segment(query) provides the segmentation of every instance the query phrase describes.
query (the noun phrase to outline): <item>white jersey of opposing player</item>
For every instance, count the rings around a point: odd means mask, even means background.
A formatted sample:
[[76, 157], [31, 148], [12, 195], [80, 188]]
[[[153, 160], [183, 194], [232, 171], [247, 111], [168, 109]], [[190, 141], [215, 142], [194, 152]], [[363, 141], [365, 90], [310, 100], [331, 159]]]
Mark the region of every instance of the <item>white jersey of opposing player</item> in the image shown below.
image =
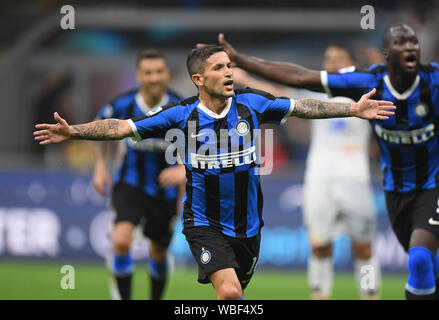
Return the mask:
[[[305, 176], [305, 180], [314, 179], [334, 179], [343, 178], [354, 179], [364, 181], [370, 181], [370, 176], [368, 148], [371, 131], [369, 121], [353, 117], [342, 118], [311, 120], [311, 143], [307, 159], [307, 163]], [[293, 90], [292, 95], [293, 99], [306, 98], [311, 98], [333, 102], [346, 103], [350, 103], [355, 101], [345, 97], [340, 97], [328, 98], [327, 94], [313, 92], [306, 90]]]

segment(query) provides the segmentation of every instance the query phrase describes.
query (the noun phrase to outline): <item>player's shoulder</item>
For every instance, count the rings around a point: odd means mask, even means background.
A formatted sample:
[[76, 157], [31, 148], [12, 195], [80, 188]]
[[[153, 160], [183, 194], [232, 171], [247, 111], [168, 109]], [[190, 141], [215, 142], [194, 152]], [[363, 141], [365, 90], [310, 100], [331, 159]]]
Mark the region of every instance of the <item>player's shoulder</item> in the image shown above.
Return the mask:
[[425, 73], [438, 73], [439, 71], [439, 66], [437, 63], [433, 62], [432, 63], [426, 64], [420, 64], [419, 69], [420, 72]]
[[274, 100], [276, 97], [270, 93], [261, 90], [248, 87], [244, 88], [235, 89], [234, 91], [234, 95], [236, 99], [240, 99], [246, 97], [246, 98], [254, 96], [257, 97], [263, 97], [270, 100]]
[[132, 104], [135, 99], [135, 97], [138, 92], [138, 87], [134, 89], [128, 90], [121, 93], [111, 99], [109, 104], [116, 108], [119, 107], [124, 107], [129, 105]]
[[361, 73], [365, 73], [370, 74], [376, 76], [384, 76], [388, 71], [387, 65], [382, 63], [376, 63], [378, 64], [374, 64], [365, 69], [360, 69], [356, 70], [356, 72]]
[[184, 96], [171, 89], [168, 89], [167, 92], [168, 97], [171, 102], [180, 101], [184, 99]]
[[191, 110], [197, 106], [199, 100], [198, 96], [190, 96], [192, 97], [184, 98], [186, 99], [172, 101], [165, 105], [161, 107], [160, 106], [161, 110], [182, 111], [187, 111]]
[[419, 71], [418, 73], [420, 77], [423, 81], [427, 83], [431, 86], [434, 86], [435, 88], [439, 88], [439, 66], [438, 64], [433, 62], [434, 63], [424, 64], [420, 64], [419, 67]]

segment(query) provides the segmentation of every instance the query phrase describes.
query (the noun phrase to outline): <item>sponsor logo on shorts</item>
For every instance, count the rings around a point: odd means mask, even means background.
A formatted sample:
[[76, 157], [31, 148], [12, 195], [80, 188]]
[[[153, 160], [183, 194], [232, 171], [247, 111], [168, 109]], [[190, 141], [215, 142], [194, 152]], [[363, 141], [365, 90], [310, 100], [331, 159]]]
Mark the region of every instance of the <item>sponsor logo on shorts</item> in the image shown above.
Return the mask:
[[200, 259], [203, 264], [205, 264], [209, 263], [211, 259], [211, 255], [210, 251], [206, 250], [207, 249], [202, 248], [202, 253], [201, 251]]

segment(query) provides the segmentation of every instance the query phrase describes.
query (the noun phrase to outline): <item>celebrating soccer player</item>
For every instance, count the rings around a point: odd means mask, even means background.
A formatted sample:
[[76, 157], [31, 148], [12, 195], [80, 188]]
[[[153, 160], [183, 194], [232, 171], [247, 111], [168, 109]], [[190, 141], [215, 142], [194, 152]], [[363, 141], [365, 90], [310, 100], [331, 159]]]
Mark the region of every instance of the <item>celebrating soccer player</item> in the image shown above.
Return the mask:
[[264, 123], [283, 123], [290, 115], [309, 119], [354, 116], [362, 118], [387, 120], [394, 112], [395, 107], [391, 102], [368, 99], [375, 93], [375, 89], [364, 95], [355, 103], [332, 103], [311, 99], [301, 99], [277, 98], [265, 92], [249, 89], [234, 90], [231, 62], [223, 47], [217, 46], [205, 46], [191, 51], [187, 59], [187, 67], [191, 79], [198, 89], [200, 95], [160, 107], [141, 117], [128, 120], [108, 119], [77, 125], [70, 125], [55, 112], [54, 116], [57, 124], [36, 124], [35, 139], [42, 145], [57, 143], [71, 139], [100, 140], [114, 140], [132, 137], [139, 140], [164, 136], [172, 129], [181, 133], [186, 141], [183, 158], [186, 170], [186, 192], [182, 217], [184, 233], [198, 266], [198, 281], [202, 283], [212, 283], [218, 299], [240, 299], [254, 272], [258, 260], [260, 243], [260, 231], [263, 225], [262, 210], [262, 194], [260, 185], [258, 153], [256, 149], [257, 129]]
[[371, 124], [380, 145], [386, 202], [389, 216], [393, 229], [399, 241], [409, 256], [408, 266], [409, 274], [405, 289], [407, 299], [439, 299], [438, 279], [439, 269], [439, 259], [437, 255], [439, 244], [439, 151], [438, 147], [439, 93], [439, 67], [436, 62], [426, 65], [420, 64], [420, 48], [416, 34], [410, 26], [403, 24], [397, 24], [387, 28], [382, 37], [382, 53], [387, 63], [374, 65], [363, 71], [352, 70], [342, 73], [331, 73], [315, 71], [290, 63], [272, 62], [239, 54], [230, 44], [225, 41], [223, 35], [219, 34], [219, 42], [226, 50], [235, 65], [264, 77], [287, 85], [325, 92], [331, 96], [344, 96], [356, 99], [372, 88], [377, 88], [376, 97], [394, 102], [397, 107], [395, 116], [387, 119], [372, 119]]

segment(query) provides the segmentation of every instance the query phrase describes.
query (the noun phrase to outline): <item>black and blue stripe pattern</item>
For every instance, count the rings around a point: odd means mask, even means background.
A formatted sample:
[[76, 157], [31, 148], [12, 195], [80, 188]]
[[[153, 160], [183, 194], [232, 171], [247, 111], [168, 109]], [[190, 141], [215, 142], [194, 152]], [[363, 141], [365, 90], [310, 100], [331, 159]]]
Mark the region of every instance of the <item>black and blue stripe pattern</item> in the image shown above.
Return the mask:
[[[133, 130], [140, 139], [161, 136], [169, 129], [179, 129], [184, 133], [185, 139], [184, 160], [187, 180], [182, 219], [184, 228], [203, 226], [210, 226], [231, 237], [245, 238], [257, 235], [263, 225], [262, 208], [263, 200], [258, 172], [259, 166], [259, 155], [256, 147], [258, 130], [263, 123], [279, 123], [291, 113], [295, 102], [287, 98], [278, 98], [261, 91], [246, 88], [237, 90], [222, 114], [218, 115], [198, 103], [198, 97], [193, 97], [171, 105], [164, 106], [161, 111], [155, 114], [132, 120]], [[190, 137], [197, 140], [189, 142]]]
[[393, 87], [390, 82], [386, 65], [375, 65], [364, 71], [355, 71], [346, 73], [328, 74], [322, 74], [322, 85], [334, 96], [346, 96], [356, 100], [373, 88], [378, 89], [373, 99], [392, 101], [397, 108], [395, 114], [385, 121], [373, 120], [371, 123], [374, 133], [378, 137], [381, 150], [381, 166], [383, 171], [384, 189], [388, 191], [407, 192], [420, 189], [429, 189], [437, 187], [439, 182], [439, 142], [438, 138], [439, 118], [439, 66], [435, 63], [428, 65], [421, 65], [415, 81], [412, 86], [403, 93], [398, 93]]

